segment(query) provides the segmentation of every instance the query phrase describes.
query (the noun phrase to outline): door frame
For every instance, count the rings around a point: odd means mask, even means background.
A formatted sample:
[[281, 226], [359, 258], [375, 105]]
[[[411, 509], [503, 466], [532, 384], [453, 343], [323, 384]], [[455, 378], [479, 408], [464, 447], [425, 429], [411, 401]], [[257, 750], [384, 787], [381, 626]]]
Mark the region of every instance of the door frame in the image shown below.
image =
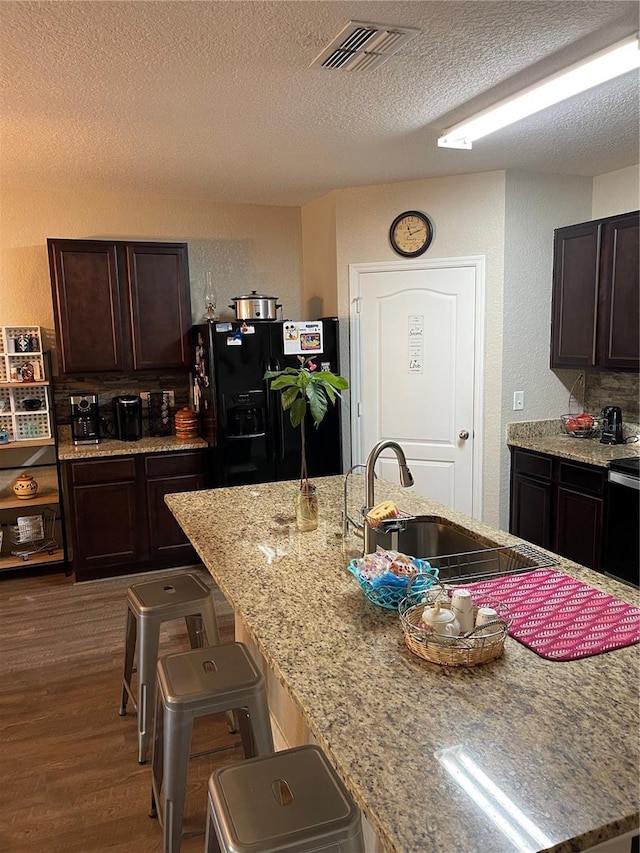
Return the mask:
[[473, 431], [474, 449], [472, 467], [472, 516], [478, 519], [482, 518], [483, 500], [483, 451], [485, 335], [485, 255], [452, 258], [424, 259], [409, 261], [403, 260], [349, 264], [349, 306], [350, 362], [351, 436], [351, 464], [364, 461], [360, 427], [361, 407], [361, 355], [359, 309], [360, 275], [373, 272], [396, 272], [445, 268], [471, 267], [475, 269], [474, 346], [474, 370]]

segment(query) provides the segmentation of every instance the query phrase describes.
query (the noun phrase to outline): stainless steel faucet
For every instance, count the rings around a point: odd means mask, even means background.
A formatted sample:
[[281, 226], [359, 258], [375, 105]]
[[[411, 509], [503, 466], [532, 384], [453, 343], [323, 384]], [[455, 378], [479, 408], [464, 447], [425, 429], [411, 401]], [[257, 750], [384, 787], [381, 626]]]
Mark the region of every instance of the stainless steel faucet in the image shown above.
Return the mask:
[[414, 479], [407, 465], [406, 458], [403, 450], [397, 442], [390, 440], [384, 440], [377, 443], [371, 451], [368, 457], [365, 468], [366, 472], [366, 495], [365, 500], [366, 504], [364, 526], [364, 554], [372, 553], [375, 548], [375, 531], [366, 520], [366, 512], [375, 505], [375, 465], [380, 454], [386, 449], [392, 450], [396, 455], [399, 467], [400, 484], [404, 487], [409, 487], [413, 485]]

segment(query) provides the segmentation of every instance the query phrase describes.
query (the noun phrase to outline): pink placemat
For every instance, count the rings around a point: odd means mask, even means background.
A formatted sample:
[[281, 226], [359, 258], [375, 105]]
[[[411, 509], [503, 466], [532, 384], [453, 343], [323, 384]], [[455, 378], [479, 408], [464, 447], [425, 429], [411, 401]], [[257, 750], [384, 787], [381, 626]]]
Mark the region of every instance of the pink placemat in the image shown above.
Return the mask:
[[509, 607], [512, 619], [509, 634], [541, 656], [553, 660], [566, 661], [594, 655], [640, 642], [640, 610], [601, 591], [554, 570], [540, 569], [524, 574], [498, 578], [466, 585], [473, 595], [474, 602], [481, 605], [483, 598], [499, 600]]

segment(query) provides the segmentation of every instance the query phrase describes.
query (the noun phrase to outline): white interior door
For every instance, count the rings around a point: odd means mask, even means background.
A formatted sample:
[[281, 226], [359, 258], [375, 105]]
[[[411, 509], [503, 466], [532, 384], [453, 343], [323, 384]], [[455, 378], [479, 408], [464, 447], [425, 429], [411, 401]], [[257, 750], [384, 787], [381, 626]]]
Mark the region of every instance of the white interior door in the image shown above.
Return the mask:
[[[481, 412], [480, 364], [484, 259], [480, 257], [442, 260], [356, 265], [351, 268], [352, 394], [352, 427], [353, 461], [363, 463], [372, 447], [382, 439], [395, 439], [403, 448], [415, 481], [415, 488], [422, 494], [467, 514], [481, 516], [479, 459]], [[378, 475], [397, 482], [396, 457], [387, 451], [378, 461]]]

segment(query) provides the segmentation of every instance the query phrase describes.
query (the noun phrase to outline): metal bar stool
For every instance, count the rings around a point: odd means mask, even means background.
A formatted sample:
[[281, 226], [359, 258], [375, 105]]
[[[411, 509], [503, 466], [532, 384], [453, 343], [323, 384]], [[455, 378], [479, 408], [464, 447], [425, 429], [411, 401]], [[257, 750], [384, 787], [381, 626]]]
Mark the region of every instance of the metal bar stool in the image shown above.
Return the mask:
[[[219, 644], [219, 638], [214, 601], [210, 589], [195, 575], [185, 574], [165, 579], [134, 584], [127, 589], [127, 610], [123, 680], [120, 715], [125, 715], [128, 701], [130, 697], [137, 712], [138, 738], [138, 762], [145, 764], [152, 733], [157, 661], [161, 623], [185, 617], [191, 648]], [[138, 671], [137, 696], [134, 696], [131, 686], [132, 673]], [[229, 727], [234, 732], [233, 718], [229, 717]], [[137, 646], [137, 668], [133, 665]]]
[[340, 853], [364, 853], [360, 811], [320, 748], [310, 744], [228, 766], [215, 771], [209, 779], [207, 823], [205, 839], [205, 853], [303, 853], [310, 850]]
[[239, 710], [248, 721], [251, 733], [250, 744], [243, 741], [246, 755], [252, 756], [252, 748], [259, 756], [273, 753], [273, 744], [264, 677], [256, 666], [244, 644], [235, 642], [164, 656], [158, 661], [155, 723], [153, 740], [151, 816], [159, 818], [163, 831], [164, 853], [178, 853], [182, 837], [182, 827], [193, 723], [196, 718], [232, 710]]

